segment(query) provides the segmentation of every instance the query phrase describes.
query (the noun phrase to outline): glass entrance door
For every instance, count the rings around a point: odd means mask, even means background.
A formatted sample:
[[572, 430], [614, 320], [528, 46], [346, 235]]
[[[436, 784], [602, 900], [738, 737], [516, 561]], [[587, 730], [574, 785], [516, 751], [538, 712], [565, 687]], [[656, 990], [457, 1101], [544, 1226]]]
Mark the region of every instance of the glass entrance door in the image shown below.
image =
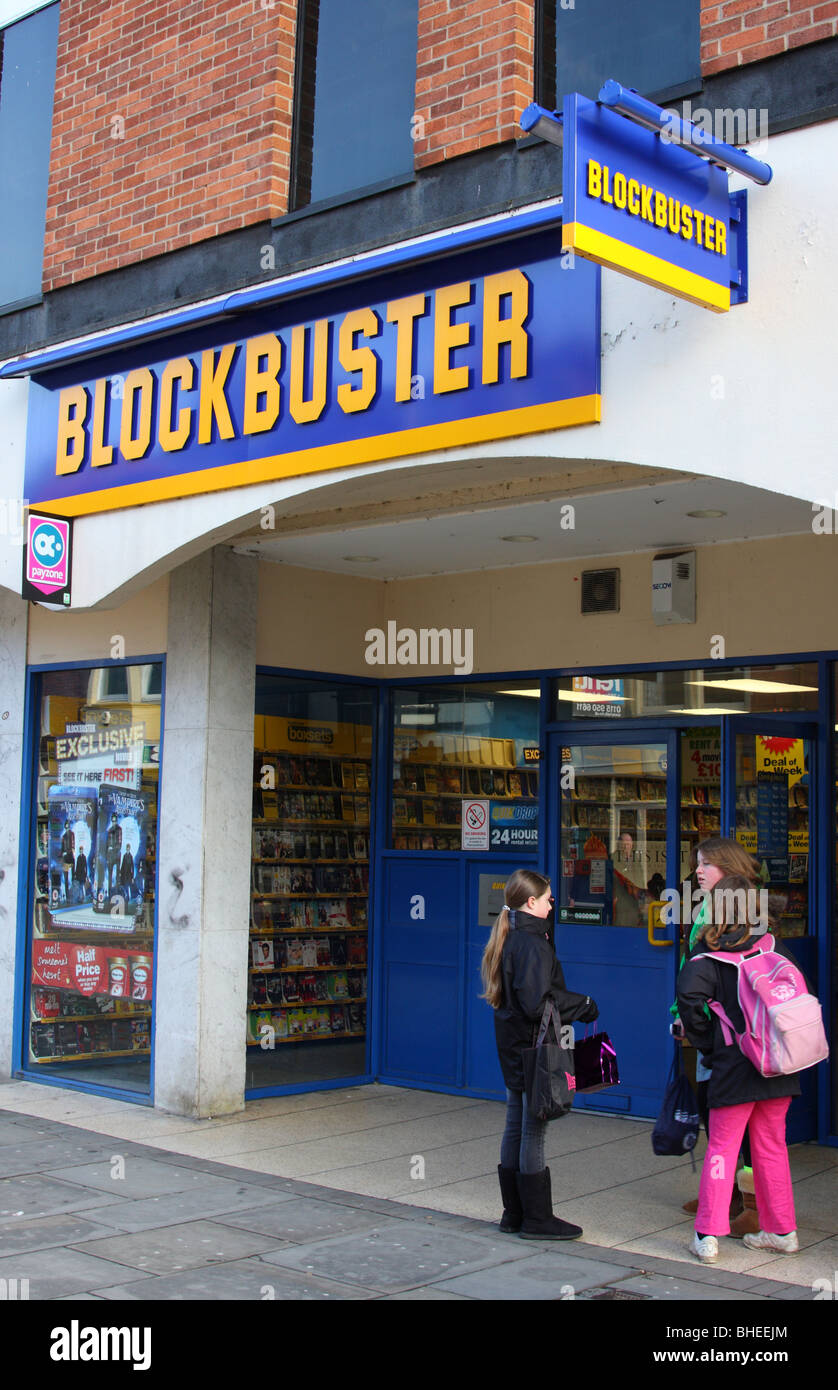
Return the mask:
[[555, 863], [550, 866], [556, 901], [556, 948], [569, 988], [592, 995], [599, 1003], [601, 1026], [610, 1033], [619, 1057], [621, 1086], [577, 1101], [580, 1106], [627, 1111], [640, 1117], [657, 1115], [670, 1059], [669, 1005], [674, 997], [676, 928], [662, 926], [656, 907], [665, 888], [679, 888], [679, 807], [677, 794], [675, 733], [654, 737], [590, 735], [569, 746], [556, 737], [551, 753], [551, 776], [558, 816]]
[[[815, 742], [807, 725], [789, 723], [760, 725], [757, 719], [729, 721], [726, 728], [725, 779], [725, 818], [728, 832], [759, 861], [761, 886], [767, 890], [772, 933], [789, 949], [817, 994], [817, 961], [813, 911], [816, 798], [814, 794]], [[802, 1096], [793, 1102], [787, 1126], [789, 1140], [798, 1141], [814, 1137], [816, 1130], [816, 1095], [817, 1069], [801, 1074]]]

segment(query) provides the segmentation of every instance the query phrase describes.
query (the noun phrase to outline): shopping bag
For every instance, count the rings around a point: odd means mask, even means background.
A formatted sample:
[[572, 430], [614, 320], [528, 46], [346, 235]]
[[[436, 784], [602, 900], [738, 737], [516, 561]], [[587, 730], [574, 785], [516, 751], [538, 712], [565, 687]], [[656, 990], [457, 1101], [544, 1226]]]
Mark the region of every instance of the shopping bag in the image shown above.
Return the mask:
[[[529, 1114], [542, 1122], [561, 1117], [571, 1109], [575, 1090], [574, 1059], [573, 1047], [564, 1046], [562, 1042], [559, 1016], [550, 1000], [545, 1005], [535, 1046], [524, 1050], [522, 1056], [526, 1095]], [[552, 1023], [556, 1042], [549, 1042], [547, 1037]]]
[[676, 1048], [661, 1109], [652, 1133], [652, 1145], [654, 1153], [661, 1156], [692, 1154], [698, 1138], [700, 1127], [697, 1099], [683, 1071], [680, 1044]]
[[574, 1054], [576, 1087], [576, 1094], [590, 1094], [618, 1084], [620, 1080], [616, 1051], [607, 1033], [598, 1032], [589, 1038], [586, 1031], [585, 1037], [576, 1041]]

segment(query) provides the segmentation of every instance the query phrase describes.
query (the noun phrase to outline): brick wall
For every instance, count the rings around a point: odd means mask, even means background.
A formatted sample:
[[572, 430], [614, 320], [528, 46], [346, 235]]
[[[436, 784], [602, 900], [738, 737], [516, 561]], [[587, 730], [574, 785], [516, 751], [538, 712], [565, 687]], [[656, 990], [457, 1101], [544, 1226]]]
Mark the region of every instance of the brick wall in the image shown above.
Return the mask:
[[770, 57], [796, 47], [838, 35], [838, 0], [772, 0], [701, 0], [701, 57], [703, 74], [708, 75]]
[[290, 163], [296, 0], [105, 0], [61, 0], [54, 117], [44, 263], [45, 291], [286, 212]]
[[532, 0], [419, 0], [416, 104], [417, 136], [414, 161], [419, 168], [457, 155], [521, 136], [517, 122], [521, 111], [533, 100], [534, 38], [534, 5]]

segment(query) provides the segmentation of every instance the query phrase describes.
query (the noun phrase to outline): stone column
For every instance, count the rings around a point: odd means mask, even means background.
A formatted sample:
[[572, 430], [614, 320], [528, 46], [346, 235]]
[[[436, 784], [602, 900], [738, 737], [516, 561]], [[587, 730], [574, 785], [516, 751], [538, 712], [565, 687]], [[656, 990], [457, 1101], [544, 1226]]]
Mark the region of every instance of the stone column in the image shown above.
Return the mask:
[[257, 575], [257, 560], [220, 546], [183, 566], [171, 575], [158, 835], [159, 887], [155, 1018], [154, 1105], [174, 1113], [198, 1117], [237, 1112], [244, 1106], [247, 971], [248, 967]]
[[6, 589], [0, 589], [0, 1076], [7, 1077], [11, 1074], [17, 931], [17, 901], [20, 878], [25, 872], [28, 842], [19, 843], [23, 763], [23, 739], [28, 617], [28, 603]]

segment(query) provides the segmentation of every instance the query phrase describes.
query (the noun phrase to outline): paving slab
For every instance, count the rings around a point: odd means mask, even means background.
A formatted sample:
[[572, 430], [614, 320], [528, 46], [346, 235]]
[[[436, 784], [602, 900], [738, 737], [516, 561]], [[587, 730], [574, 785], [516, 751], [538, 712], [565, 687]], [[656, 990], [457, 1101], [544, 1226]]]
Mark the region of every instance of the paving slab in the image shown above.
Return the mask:
[[[82, 1187], [112, 1193], [123, 1199], [138, 1199], [200, 1188], [207, 1193], [220, 1189], [221, 1185], [230, 1180], [209, 1176], [200, 1171], [163, 1159], [112, 1154], [105, 1162], [69, 1166], [51, 1170], [53, 1175]], [[121, 1165], [112, 1161], [123, 1156]]]
[[244, 1229], [209, 1221], [197, 1220], [130, 1234], [111, 1235], [81, 1243], [74, 1242], [74, 1249], [82, 1253], [112, 1261], [138, 1271], [165, 1275], [216, 1263], [236, 1261], [278, 1247], [277, 1233], [258, 1234], [260, 1228]]
[[138, 1280], [144, 1281], [145, 1277], [138, 1271], [129, 1274], [123, 1266], [70, 1249], [53, 1248], [48, 1250], [18, 1252], [13, 1256], [0, 1260], [0, 1280], [29, 1279], [29, 1300], [47, 1300], [91, 1290], [104, 1283], [111, 1283], [117, 1279]]
[[[284, 1270], [252, 1258], [166, 1276], [146, 1279], [139, 1283], [126, 1283], [92, 1290], [102, 1299], [125, 1301], [135, 1300], [170, 1301], [198, 1300], [263, 1302], [280, 1301], [329, 1301], [364, 1300], [374, 1296], [364, 1288], [312, 1276], [304, 1271]], [[288, 1336], [288, 1329], [284, 1329], [283, 1336]]]
[[403, 1221], [399, 1230], [388, 1227], [374, 1228], [363, 1234], [338, 1237], [275, 1253], [265, 1252], [263, 1259], [287, 1269], [303, 1270], [317, 1276], [350, 1282], [365, 1288], [385, 1292], [424, 1284], [493, 1264], [512, 1262], [526, 1257], [528, 1251], [514, 1243], [468, 1236]]
[[0, 1225], [0, 1258], [20, 1252], [75, 1245], [79, 1242], [95, 1239], [100, 1236], [112, 1236], [112, 1228], [105, 1227], [73, 1214], [62, 1214], [31, 1219], [21, 1218], [15, 1221]]
[[772, 1302], [770, 1295], [722, 1287], [675, 1276], [639, 1274], [623, 1280], [619, 1284], [620, 1292], [635, 1293], [645, 1298], [657, 1300], [675, 1301], [762, 1302]]
[[[784, 1277], [788, 1282], [810, 1283], [805, 1274], [798, 1278], [799, 1256], [779, 1257], [774, 1252], [751, 1250], [741, 1241], [728, 1238], [720, 1238], [718, 1263], [712, 1269], [717, 1270], [722, 1267], [733, 1272], [777, 1279], [778, 1267], [787, 1272]], [[633, 1255], [651, 1255], [670, 1260], [674, 1260], [694, 1266], [700, 1263], [689, 1251], [693, 1227], [689, 1224], [670, 1227], [651, 1236], [624, 1242], [619, 1248]], [[799, 1229], [798, 1234], [801, 1248], [820, 1244], [825, 1238], [822, 1233]], [[765, 1268], [769, 1265], [773, 1267], [769, 1276], [765, 1276]]]
[[116, 1195], [90, 1191], [45, 1175], [31, 1174], [0, 1179], [0, 1226], [19, 1217], [32, 1218], [50, 1215], [65, 1211], [102, 1210], [120, 1201]]
[[97, 1220], [118, 1230], [134, 1232], [180, 1223], [186, 1220], [218, 1217], [253, 1207], [273, 1203], [273, 1194], [264, 1189], [230, 1180], [208, 1179], [214, 1185], [134, 1201], [126, 1200], [97, 1212]]
[[550, 1242], [550, 1248], [525, 1259], [505, 1263], [462, 1275], [434, 1285], [447, 1291], [458, 1292], [482, 1300], [525, 1301], [571, 1301], [582, 1291], [622, 1281], [628, 1272], [623, 1268], [603, 1260], [594, 1260], [569, 1254], [558, 1247], [565, 1242]]
[[221, 1218], [222, 1224], [250, 1231], [261, 1231], [292, 1242], [305, 1243], [338, 1235], [388, 1227], [404, 1227], [404, 1220], [394, 1217], [383, 1216], [379, 1213], [320, 1200], [313, 1197], [285, 1198], [276, 1208], [266, 1207], [254, 1212], [246, 1212]]

